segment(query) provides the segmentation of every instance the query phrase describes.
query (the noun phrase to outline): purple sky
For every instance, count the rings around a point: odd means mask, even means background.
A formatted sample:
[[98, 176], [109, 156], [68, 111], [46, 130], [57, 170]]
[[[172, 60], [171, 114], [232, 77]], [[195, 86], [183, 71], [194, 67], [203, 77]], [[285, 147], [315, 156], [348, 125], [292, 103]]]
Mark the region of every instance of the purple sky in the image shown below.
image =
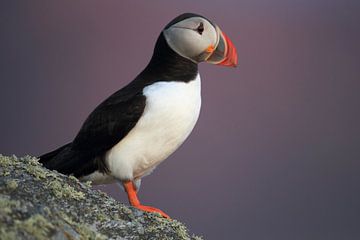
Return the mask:
[[[236, 45], [239, 58], [239, 67], [235, 69], [201, 64], [203, 105], [199, 121], [190, 137], [180, 149], [157, 168], [153, 174], [143, 180], [140, 196], [143, 203], [159, 207], [173, 217], [187, 224], [191, 231], [208, 239], [285, 240], [317, 240], [360, 239], [360, 37], [360, 1], [317, 0], [287, 1], [283, 0], [205, 1], [56, 1], [12, 1], [0, 2], [0, 110], [0, 152], [4, 154], [39, 155], [72, 140], [86, 117], [97, 104], [130, 81], [140, 72], [150, 59], [157, 36], [168, 21], [184, 11], [202, 14], [217, 23]], [[126, 195], [113, 184], [105, 190], [121, 201], [126, 201]]]

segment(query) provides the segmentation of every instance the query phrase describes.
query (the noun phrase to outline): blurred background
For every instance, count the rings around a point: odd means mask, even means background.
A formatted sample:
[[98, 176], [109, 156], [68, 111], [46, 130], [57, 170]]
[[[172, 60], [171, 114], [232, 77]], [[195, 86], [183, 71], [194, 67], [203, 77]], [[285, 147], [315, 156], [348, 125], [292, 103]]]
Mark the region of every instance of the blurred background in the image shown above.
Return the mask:
[[[179, 150], [157, 168], [153, 174], [143, 179], [140, 197], [143, 203], [156, 206], [187, 225], [191, 231], [208, 239], [285, 240], [317, 240], [360, 239], [360, 82], [360, 2], [353, 0], [285, 0], [161, 1], [84, 1], [23, 1], [0, 1], [0, 153], [21, 156], [27, 154], [38, 156], [72, 140], [87, 116], [102, 100], [132, 80], [145, 67], [151, 56], [155, 42], [162, 28], [174, 17], [184, 12], [194, 12], [204, 15], [220, 26], [238, 48], [239, 67], [235, 69], [201, 64], [203, 106], [198, 123], [190, 137]], [[127, 202], [125, 193], [115, 185], [100, 187], [119, 201]]]

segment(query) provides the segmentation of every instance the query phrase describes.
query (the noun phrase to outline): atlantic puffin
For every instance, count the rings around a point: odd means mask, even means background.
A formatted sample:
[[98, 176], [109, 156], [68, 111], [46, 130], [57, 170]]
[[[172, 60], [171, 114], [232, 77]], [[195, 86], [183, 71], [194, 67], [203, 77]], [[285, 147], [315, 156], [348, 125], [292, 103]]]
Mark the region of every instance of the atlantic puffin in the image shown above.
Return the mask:
[[203, 62], [225, 66], [236, 66], [238, 61], [235, 47], [231, 41], [218, 26], [203, 16], [192, 13], [184, 13], [168, 23], [158, 37], [151, 60], [142, 72], [129, 84], [114, 93], [95, 108], [87, 118], [73, 141], [53, 151], [39, 157], [39, 161], [47, 168], [65, 174], [74, 176], [84, 181], [90, 180], [95, 184], [103, 184], [117, 181], [121, 183], [128, 197], [129, 203], [134, 207], [144, 211], [160, 213], [163, 217], [170, 218], [167, 214], [159, 209], [142, 205], [137, 196], [142, 178], [150, 173], [182, 144], [189, 135], [198, 119], [201, 105], [201, 82], [198, 70], [198, 63]]

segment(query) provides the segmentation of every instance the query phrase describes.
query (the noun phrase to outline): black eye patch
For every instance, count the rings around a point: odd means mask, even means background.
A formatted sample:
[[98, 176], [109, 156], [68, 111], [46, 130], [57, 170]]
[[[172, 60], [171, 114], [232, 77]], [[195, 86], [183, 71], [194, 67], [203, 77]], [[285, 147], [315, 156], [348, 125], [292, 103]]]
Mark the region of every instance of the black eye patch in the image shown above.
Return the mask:
[[204, 27], [202, 22], [201, 21], [199, 25], [196, 29], [196, 30], [201, 36], [204, 30]]

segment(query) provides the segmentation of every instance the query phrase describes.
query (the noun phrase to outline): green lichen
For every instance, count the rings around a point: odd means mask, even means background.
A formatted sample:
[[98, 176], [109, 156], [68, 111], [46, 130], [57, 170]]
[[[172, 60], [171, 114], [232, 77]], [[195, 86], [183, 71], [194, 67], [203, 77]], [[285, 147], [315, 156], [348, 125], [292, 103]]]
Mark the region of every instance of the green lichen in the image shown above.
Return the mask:
[[[34, 176], [36, 180], [41, 180], [51, 178], [59, 179], [59, 175], [52, 171], [48, 171], [47, 169], [43, 168], [41, 164], [39, 163], [37, 158], [34, 158], [30, 156], [25, 156], [21, 158], [20, 157], [21, 162], [26, 163], [24, 166], [26, 171], [33, 176]], [[16, 161], [18, 165], [20, 163], [18, 159], [17, 161]], [[17, 159], [15, 156], [14, 159]], [[0, 158], [1, 160], [1, 155]]]
[[5, 228], [4, 229], [1, 225], [0, 227], [0, 235], [2, 240], [12, 240], [17, 239], [17, 234], [15, 232]]
[[37, 166], [41, 166], [41, 165], [38, 160], [38, 159], [28, 155], [26, 155], [20, 159], [24, 162], [25, 162], [30, 165]]
[[59, 215], [59, 217], [69, 224], [71, 225], [75, 225], [77, 223], [75, 222], [74, 222], [72, 218], [65, 213], [61, 211], [60, 210], [57, 214]]
[[20, 202], [16, 200], [11, 200], [8, 196], [4, 195], [0, 195], [0, 213], [7, 214], [11, 213], [13, 208], [14, 209], [21, 207], [20, 206]]
[[26, 167], [26, 171], [32, 175], [38, 180], [45, 179], [46, 177], [46, 172], [42, 171], [42, 169], [40, 169], [36, 166], [29, 165]]
[[11, 179], [13, 180], [8, 180], [6, 183], [6, 188], [11, 191], [15, 190], [18, 186], [18, 180], [16, 179]]
[[14, 165], [18, 165], [19, 163], [18, 159], [14, 156], [12, 157], [4, 156], [0, 154], [0, 166], [4, 168], [7, 167]]
[[36, 164], [34, 163], [30, 165], [26, 165], [26, 171], [32, 175], [38, 180], [40, 180], [48, 178], [59, 178], [58, 175], [57, 175], [53, 172], [46, 171], [40, 164]]
[[78, 224], [78, 227], [77, 225], [76, 229], [82, 238], [83, 239], [90, 239], [99, 240], [103, 240], [107, 239], [107, 237], [101, 234], [96, 232], [95, 229], [90, 228], [90, 226], [83, 224]]
[[49, 207], [45, 206], [43, 209], [44, 213], [48, 214], [46, 215], [51, 215], [51, 211]]
[[54, 226], [49, 220], [45, 219], [42, 215], [38, 214], [36, 214], [31, 217], [25, 220], [26, 221], [15, 220], [15, 226], [20, 230], [22, 230], [33, 236], [35, 237], [33, 238], [40, 240], [44, 240], [49, 239], [49, 235], [50, 236], [52, 231], [56, 231]]
[[[158, 223], [159, 224], [155, 224], [148, 227], [147, 231], [155, 234], [170, 229], [175, 233], [176, 233], [177, 239], [189, 239], [189, 234], [185, 226], [183, 225], [179, 222], [175, 220], [170, 220], [160, 217], [156, 215], [149, 215], [147, 218], [153, 219], [157, 221]], [[196, 239], [201, 240], [200, 236]]]
[[101, 213], [100, 213], [96, 215], [97, 219], [97, 221], [102, 222], [107, 220], [107, 216], [105, 214]]
[[50, 181], [47, 185], [47, 186], [57, 198], [70, 198], [74, 199], [79, 200], [85, 199], [85, 194], [82, 192], [75, 190], [74, 187], [73, 187], [68, 184], [63, 184], [59, 181], [55, 180], [54, 181]]
[[92, 181], [87, 181], [83, 184], [86, 184], [84, 185], [90, 188], [92, 187]]
[[2, 172], [2, 175], [5, 177], [10, 175], [10, 171], [4, 171], [6, 172]]
[[71, 175], [69, 177], [70, 181], [71, 180], [78, 183], [79, 181], [75, 176]]
[[82, 224], [77, 222], [72, 219], [72, 217], [63, 212], [59, 212], [59, 216], [68, 224], [73, 227], [74, 227], [81, 237], [81, 239], [94, 239], [98, 240], [107, 239], [106, 236], [103, 235], [99, 233], [96, 233], [90, 226], [86, 224]]

